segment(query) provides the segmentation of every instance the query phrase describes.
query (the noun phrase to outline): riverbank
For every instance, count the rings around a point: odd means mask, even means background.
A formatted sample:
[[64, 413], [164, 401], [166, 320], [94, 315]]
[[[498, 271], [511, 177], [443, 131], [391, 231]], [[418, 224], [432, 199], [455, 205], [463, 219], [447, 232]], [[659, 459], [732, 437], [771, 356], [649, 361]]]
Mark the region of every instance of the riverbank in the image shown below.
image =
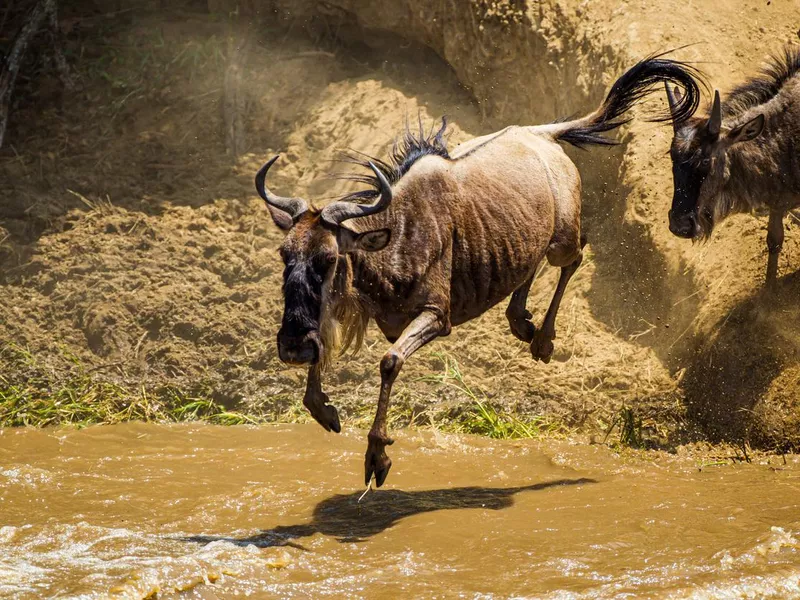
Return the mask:
[[[204, 419], [218, 424], [306, 420], [301, 401], [305, 375], [278, 362], [273, 341], [282, 310], [277, 232], [252, 189], [252, 175], [266, 158], [281, 152], [274, 189], [322, 202], [348, 189], [326, 178], [337, 148], [349, 147], [382, 156], [410, 114], [429, 125], [445, 113], [452, 119], [450, 146], [512, 123], [535, 123], [592, 110], [624, 68], [657, 49], [706, 39], [675, 56], [699, 62], [723, 90], [761, 61], [763, 35], [788, 41], [791, 19], [786, 7], [721, 1], [713, 23], [704, 15], [687, 19], [657, 6], [616, 11], [610, 3], [552, 2], [517, 10], [478, 2], [447, 18], [438, 2], [420, 3], [425, 19], [404, 4], [379, 10], [378, 3], [330, 2], [327, 15], [303, 1], [255, 17], [196, 4], [153, 11], [146, 4], [117, 15], [101, 2], [62, 7], [65, 45], [80, 87], [65, 96], [42, 64], [40, 76], [21, 81], [7, 145], [0, 152], [0, 424], [46, 425], [147, 420]], [[584, 263], [569, 285], [559, 318], [555, 355], [549, 366], [532, 362], [527, 348], [510, 336], [502, 305], [417, 353], [404, 369], [393, 397], [392, 428], [415, 425], [495, 435], [550, 432], [627, 439], [630, 445], [673, 449], [701, 439], [784, 452], [798, 448], [796, 363], [800, 313], [794, 310], [791, 274], [773, 307], [758, 303], [764, 223], [753, 217], [735, 218], [702, 248], [672, 238], [665, 227], [671, 181], [667, 157], [669, 130], [640, 120], [617, 135], [620, 147], [573, 154], [584, 179], [584, 225], [590, 241]], [[324, 385], [349, 428], [368, 424], [378, 395], [378, 361], [388, 345], [372, 327], [361, 355], [341, 361]], [[532, 290], [528, 307], [540, 321], [555, 287], [557, 271], [546, 267]], [[789, 232], [781, 261], [785, 274], [800, 254]], [[734, 33], [740, 10], [746, 14], [746, 34]], [[771, 343], [751, 344], [766, 334]]]

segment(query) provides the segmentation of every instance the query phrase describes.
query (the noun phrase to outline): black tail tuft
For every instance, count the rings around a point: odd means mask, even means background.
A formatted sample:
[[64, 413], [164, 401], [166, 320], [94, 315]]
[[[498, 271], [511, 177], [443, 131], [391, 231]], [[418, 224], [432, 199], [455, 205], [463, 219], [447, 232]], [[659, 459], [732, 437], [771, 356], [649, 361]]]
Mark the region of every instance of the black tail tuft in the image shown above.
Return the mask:
[[629, 122], [631, 118], [613, 121], [605, 121], [597, 123], [590, 123], [584, 126], [578, 126], [566, 131], [558, 136], [557, 140], [567, 142], [577, 147], [582, 149], [589, 145], [594, 145], [613, 146], [619, 144], [616, 140], [605, 137], [599, 134], [613, 130]]
[[673, 115], [667, 107], [665, 112], [653, 116], [649, 120], [657, 122], [669, 122], [682, 123], [690, 118], [698, 108], [701, 96], [698, 81], [703, 81], [703, 76], [700, 71], [686, 63], [663, 58], [663, 53], [643, 59], [626, 72], [614, 83], [605, 100], [598, 111], [589, 118], [576, 121], [574, 128], [569, 128], [558, 135], [558, 139], [568, 142], [578, 147], [589, 145], [615, 145], [615, 141], [599, 135], [617, 128], [631, 120], [620, 118], [634, 105], [656, 89], [656, 85], [664, 82], [679, 85], [685, 92]]

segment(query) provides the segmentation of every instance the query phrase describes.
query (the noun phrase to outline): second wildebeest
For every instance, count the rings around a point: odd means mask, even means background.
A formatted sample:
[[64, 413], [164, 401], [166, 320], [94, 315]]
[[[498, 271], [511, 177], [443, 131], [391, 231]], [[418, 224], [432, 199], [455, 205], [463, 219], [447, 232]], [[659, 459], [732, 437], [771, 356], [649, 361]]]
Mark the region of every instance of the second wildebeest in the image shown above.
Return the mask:
[[[778, 261], [784, 238], [783, 220], [787, 211], [800, 206], [800, 47], [787, 47], [781, 56], [773, 57], [762, 73], [736, 88], [722, 101], [716, 91], [710, 114], [706, 117], [696, 117], [675, 126], [671, 154], [673, 164], [674, 194], [669, 217], [669, 228], [672, 233], [683, 238], [707, 239], [716, 225], [730, 214], [748, 212], [763, 207], [770, 208], [767, 236], [768, 260], [766, 279], [768, 287], [774, 286], [777, 277]], [[680, 92], [666, 87], [670, 104], [679, 110], [682, 101]]]
[[[435, 136], [413, 135], [408, 131], [388, 162], [364, 159], [361, 163], [372, 173], [355, 178], [374, 187], [316, 210], [303, 199], [277, 196], [265, 186], [266, 173], [278, 157], [271, 159], [256, 175], [256, 187], [277, 226], [288, 232], [280, 250], [285, 267], [283, 276], [285, 307], [277, 341], [279, 357], [287, 363], [310, 365], [303, 404], [326, 430], [340, 431], [339, 414], [321, 388], [321, 371], [352, 341], [359, 343], [371, 318], [392, 345], [380, 362], [381, 388], [365, 459], [365, 483], [374, 475], [377, 486], [382, 486], [392, 464], [384, 448], [392, 443], [386, 425], [391, 389], [407, 357], [435, 338], [448, 335], [452, 327], [479, 316], [511, 294], [506, 313], [513, 335], [529, 344], [533, 358], [548, 362], [552, 354], [557, 310], [568, 281], [582, 261], [580, 179], [577, 169], [558, 143], [566, 142], [579, 146], [615, 143], [601, 135], [620, 126], [629, 108], [664, 80], [681, 85], [687, 91], [671, 118], [689, 117], [695, 111], [699, 94], [690, 68], [681, 63], [653, 56], [638, 63], [618, 79], [599, 108], [583, 118], [539, 126], [514, 126], [467, 142], [451, 154], [444, 144], [445, 122]], [[525, 303], [539, 263], [545, 256], [551, 265], [562, 268], [557, 286], [541, 327], [535, 329]], [[363, 202], [378, 197], [374, 205]]]

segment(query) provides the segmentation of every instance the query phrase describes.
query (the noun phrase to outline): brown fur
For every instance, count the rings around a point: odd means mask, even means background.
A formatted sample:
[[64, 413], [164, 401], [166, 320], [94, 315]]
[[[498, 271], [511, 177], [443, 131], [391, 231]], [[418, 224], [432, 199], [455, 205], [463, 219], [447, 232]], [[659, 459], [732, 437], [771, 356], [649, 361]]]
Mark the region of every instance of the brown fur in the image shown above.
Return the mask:
[[360, 300], [388, 338], [396, 338], [424, 307], [436, 307], [452, 326], [477, 317], [511, 293], [531, 276], [546, 253], [555, 266], [565, 266], [576, 259], [580, 251], [580, 181], [576, 168], [554, 141], [536, 135], [532, 128], [516, 128], [461, 160], [457, 158], [483, 139], [479, 138], [454, 153], [454, 161], [432, 156], [421, 159], [394, 189], [395, 198], [386, 212], [348, 223], [356, 232], [388, 227], [394, 236], [388, 247], [379, 253], [356, 253], [347, 256], [355, 273], [354, 284]]
[[[382, 389], [365, 465], [368, 478], [373, 472], [381, 485], [391, 464], [383, 449], [390, 443], [385, 424], [390, 388], [407, 356], [430, 340], [449, 333], [451, 327], [477, 317], [511, 294], [507, 314], [513, 335], [530, 344], [533, 357], [548, 362], [553, 351], [556, 312], [565, 287], [581, 260], [580, 207], [580, 178], [576, 168], [556, 141], [554, 126], [508, 128], [501, 136], [478, 138], [455, 150], [451, 158], [422, 156], [393, 187], [393, 200], [385, 212], [345, 222], [339, 230], [325, 226], [315, 214], [303, 215], [287, 236], [282, 249], [284, 257], [308, 262], [339, 249], [337, 264], [326, 273], [323, 286], [320, 331], [323, 349], [319, 364], [310, 369], [304, 404], [326, 429], [339, 431], [338, 415], [321, 388], [320, 375], [347, 346], [359, 347], [370, 318], [394, 345], [381, 362]], [[556, 294], [541, 328], [534, 328], [524, 304], [537, 267], [544, 258], [563, 271]], [[358, 234], [383, 229], [391, 230], [391, 240], [383, 250], [371, 252], [346, 247]]]

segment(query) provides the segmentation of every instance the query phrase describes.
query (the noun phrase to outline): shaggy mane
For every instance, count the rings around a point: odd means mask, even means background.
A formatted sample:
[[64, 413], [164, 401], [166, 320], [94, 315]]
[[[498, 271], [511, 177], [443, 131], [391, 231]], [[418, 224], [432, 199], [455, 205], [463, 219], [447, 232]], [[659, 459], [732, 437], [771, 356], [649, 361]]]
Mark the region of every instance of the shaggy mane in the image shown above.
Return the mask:
[[449, 160], [450, 156], [446, 144], [445, 136], [447, 125], [447, 117], [443, 116], [440, 127], [435, 133], [432, 127], [429, 133], [425, 134], [421, 118], [419, 120], [419, 130], [416, 134], [410, 130], [408, 123], [401, 137], [395, 139], [388, 160], [384, 160], [353, 150], [345, 151], [339, 161], [361, 166], [368, 170], [369, 174], [336, 174], [336, 178], [364, 183], [374, 189], [353, 192], [345, 196], [341, 200], [350, 201], [355, 201], [377, 197], [381, 188], [376, 176], [371, 171], [368, 163], [372, 162], [382, 173], [390, 184], [395, 184], [404, 176], [417, 161], [426, 156], [431, 155], [439, 156]]
[[800, 72], [800, 46], [792, 46], [786, 45], [783, 50], [782, 54], [771, 56], [769, 62], [762, 68], [761, 73], [733, 90], [722, 104], [724, 116], [733, 116], [743, 113], [749, 109], [767, 102], [776, 96], [787, 81]]
[[324, 350], [320, 366], [322, 373], [330, 370], [337, 359], [343, 356], [348, 350], [352, 349], [351, 357], [357, 355], [362, 346], [370, 318], [368, 313], [353, 294], [343, 294], [334, 305], [325, 309], [321, 322], [321, 335]]

